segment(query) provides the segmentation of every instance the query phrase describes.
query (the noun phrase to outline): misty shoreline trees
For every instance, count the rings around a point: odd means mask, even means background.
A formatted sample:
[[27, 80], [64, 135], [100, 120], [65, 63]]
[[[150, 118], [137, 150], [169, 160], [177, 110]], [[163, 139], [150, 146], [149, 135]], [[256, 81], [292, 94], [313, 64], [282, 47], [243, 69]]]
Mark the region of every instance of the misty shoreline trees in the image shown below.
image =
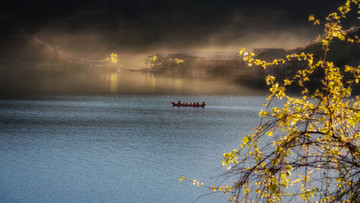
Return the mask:
[[[267, 87], [265, 80], [267, 75], [272, 75], [279, 79], [292, 78], [298, 71], [307, 68], [307, 62], [303, 60], [293, 60], [283, 64], [282, 63], [275, 67], [269, 67], [266, 69], [261, 68], [261, 66], [243, 61], [244, 56], [239, 56], [237, 52], [195, 52], [186, 54], [182, 53], [174, 54], [156, 54], [149, 56], [145, 59], [146, 68], [142, 69], [142, 71], [160, 74], [167, 74], [187, 76], [197, 76], [226, 77], [236, 84], [249, 86], [253, 88], [266, 89]], [[302, 52], [309, 52], [314, 53], [314, 59], [318, 60], [322, 57], [321, 53], [322, 51], [321, 42], [316, 41], [303, 48], [299, 48], [292, 50], [285, 50], [281, 48], [255, 48], [253, 52], [256, 54], [255, 58], [260, 60], [271, 61], [275, 59], [285, 59], [287, 54], [299, 54]], [[360, 46], [352, 44], [350, 45], [339, 40], [333, 40], [329, 46], [335, 50], [343, 50], [338, 53], [330, 53], [328, 58], [337, 64], [344, 65], [356, 65], [360, 64]], [[308, 84], [309, 88], [315, 88], [321, 79], [321, 74], [314, 74]], [[359, 29], [352, 30], [353, 35], [359, 33]], [[181, 61], [180, 63], [176, 61]]]
[[[206, 73], [210, 75], [232, 75], [236, 74], [241, 75], [245, 75], [258, 74], [258, 70], [253, 67], [247, 65], [249, 64], [243, 61], [243, 57], [238, 55], [237, 51], [235, 52], [196, 52], [185, 54], [180, 53], [176, 54], [156, 54], [150, 56], [145, 59], [145, 63], [147, 67], [145, 71], [161, 72], [176, 73], [181, 73], [192, 72], [196, 71]], [[283, 49], [272, 49], [267, 48], [263, 49], [258, 49], [263, 54], [259, 56], [270, 57], [279, 56], [278, 51], [283, 51], [283, 53], [287, 52]], [[280, 56], [285, 56], [284, 53]]]

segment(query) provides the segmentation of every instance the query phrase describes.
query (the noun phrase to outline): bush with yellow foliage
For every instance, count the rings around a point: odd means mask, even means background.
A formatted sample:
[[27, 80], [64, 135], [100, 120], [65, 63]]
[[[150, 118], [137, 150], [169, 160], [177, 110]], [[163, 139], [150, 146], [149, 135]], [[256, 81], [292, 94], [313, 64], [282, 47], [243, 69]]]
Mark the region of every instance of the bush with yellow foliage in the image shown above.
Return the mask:
[[[291, 54], [284, 59], [277, 59], [269, 62], [256, 59], [254, 55], [241, 50], [240, 55], [246, 53], [244, 60], [250, 64], [256, 65], [265, 69], [276, 66], [282, 63], [289, 63], [294, 60], [307, 62], [307, 68], [299, 70], [295, 76], [281, 81], [270, 75], [266, 79], [270, 92], [263, 110], [259, 114], [261, 120], [258, 126], [253, 129], [251, 133], [243, 138], [239, 148], [223, 155], [223, 164], [227, 169], [226, 176], [234, 178], [235, 182], [231, 185], [219, 186], [205, 186], [197, 181], [181, 177], [180, 180], [187, 180], [198, 186], [208, 187], [212, 192], [223, 192], [229, 195], [229, 202], [250, 202], [255, 201], [280, 202], [284, 201], [327, 202], [359, 202], [360, 190], [360, 97], [352, 94], [353, 88], [358, 87], [360, 76], [360, 66], [354, 66], [346, 65], [342, 67], [335, 66], [333, 62], [328, 60], [329, 43], [336, 39], [349, 43], [360, 44], [359, 35], [348, 35], [348, 30], [343, 27], [342, 23], [352, 10], [356, 10], [360, 17], [360, 0], [347, 0], [336, 11], [328, 15], [323, 22], [311, 15], [308, 19], [316, 25], [324, 26], [324, 34], [321, 41], [323, 48], [323, 57], [315, 60], [312, 53]], [[305, 85], [315, 72], [321, 72], [323, 76], [319, 87], [310, 89]], [[288, 95], [286, 89], [296, 87], [301, 91], [295, 96]], [[283, 105], [270, 105], [280, 99]]]

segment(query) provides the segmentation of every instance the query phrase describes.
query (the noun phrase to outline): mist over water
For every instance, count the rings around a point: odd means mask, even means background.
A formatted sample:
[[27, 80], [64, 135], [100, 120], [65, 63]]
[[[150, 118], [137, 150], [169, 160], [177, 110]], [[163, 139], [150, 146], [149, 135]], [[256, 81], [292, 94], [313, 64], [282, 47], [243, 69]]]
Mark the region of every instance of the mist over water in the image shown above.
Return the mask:
[[112, 70], [95, 67], [78, 67], [50, 66], [39, 66], [33, 67], [24, 66], [19, 67], [0, 68], [0, 96], [6, 96], [47, 95], [89, 95], [98, 94], [102, 95], [117, 94], [205, 94], [209, 95], [214, 94], [258, 94], [260, 90], [256, 90], [235, 84], [233, 81], [225, 77], [188, 76], [159, 74], [147, 72], [132, 72], [119, 69]]

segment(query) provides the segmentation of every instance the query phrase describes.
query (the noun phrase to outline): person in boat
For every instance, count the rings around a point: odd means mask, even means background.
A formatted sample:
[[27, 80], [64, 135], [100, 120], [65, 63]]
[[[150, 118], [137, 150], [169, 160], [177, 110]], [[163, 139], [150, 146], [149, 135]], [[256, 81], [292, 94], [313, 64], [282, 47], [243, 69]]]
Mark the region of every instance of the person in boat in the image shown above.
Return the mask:
[[182, 101], [178, 100], [178, 104], [181, 104], [181, 102]]
[[200, 105], [198, 101], [196, 104], [196, 105]]
[[207, 104], [203, 101], [202, 104], [204, 106]]

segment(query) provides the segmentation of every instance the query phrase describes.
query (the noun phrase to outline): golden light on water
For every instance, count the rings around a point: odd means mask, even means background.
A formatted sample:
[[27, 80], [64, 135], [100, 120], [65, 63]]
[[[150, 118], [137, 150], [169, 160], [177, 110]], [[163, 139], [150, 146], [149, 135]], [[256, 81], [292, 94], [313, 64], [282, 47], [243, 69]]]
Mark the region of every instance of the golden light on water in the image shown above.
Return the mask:
[[107, 71], [103, 72], [89, 72], [88, 76], [85, 73], [86, 80], [79, 80], [75, 78], [67, 80], [68, 87], [63, 87], [65, 93], [69, 89], [73, 89], [80, 93], [82, 90], [85, 92], [94, 92], [114, 94], [246, 94], [254, 92], [255, 90], [229, 83], [222, 79], [214, 80], [215, 79], [210, 80], [205, 78], [200, 79], [175, 77], [163, 75], [158, 75], [150, 73], [119, 71]]
[[156, 92], [157, 79], [156, 78], [154, 74], [152, 74], [151, 77], [151, 82], [152, 92]]
[[116, 73], [111, 73], [108, 75], [106, 75], [107, 79], [107, 83], [109, 84], [109, 89], [110, 93], [117, 93], [118, 91], [118, 74]]
[[183, 80], [181, 79], [174, 79], [174, 88], [176, 92], [180, 92], [182, 88], [183, 84]]

